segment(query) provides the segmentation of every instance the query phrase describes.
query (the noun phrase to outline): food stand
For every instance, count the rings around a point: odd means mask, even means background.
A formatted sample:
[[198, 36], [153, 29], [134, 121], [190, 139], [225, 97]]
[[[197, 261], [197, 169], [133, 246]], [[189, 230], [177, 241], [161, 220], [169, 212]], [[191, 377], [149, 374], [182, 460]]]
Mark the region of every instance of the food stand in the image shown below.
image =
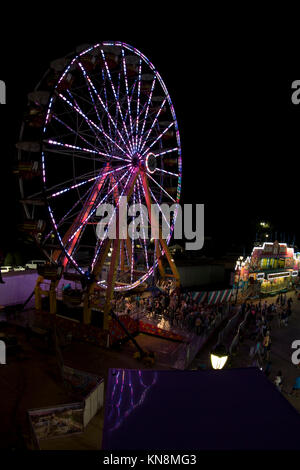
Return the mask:
[[236, 268], [236, 277], [240, 277], [240, 289], [245, 290], [254, 285], [259, 285], [259, 290], [261, 295], [275, 295], [280, 292], [285, 292], [293, 288], [298, 283], [298, 279], [300, 258], [294, 251], [294, 247], [290, 247], [285, 243], [276, 242], [265, 242], [262, 246], [254, 246], [251, 256], [247, 258], [240, 269], [240, 273]]

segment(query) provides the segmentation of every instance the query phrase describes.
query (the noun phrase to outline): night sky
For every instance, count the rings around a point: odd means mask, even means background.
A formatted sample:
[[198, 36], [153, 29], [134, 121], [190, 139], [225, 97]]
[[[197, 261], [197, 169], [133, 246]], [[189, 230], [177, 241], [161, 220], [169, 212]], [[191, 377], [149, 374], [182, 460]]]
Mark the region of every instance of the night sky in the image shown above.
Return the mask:
[[196, 30], [191, 30], [188, 36], [175, 30], [171, 33], [158, 29], [156, 35], [140, 29], [135, 37], [133, 29], [123, 27], [124, 33], [118, 28], [88, 29], [80, 34], [57, 25], [54, 33], [44, 32], [40, 24], [33, 30], [24, 26], [18, 46], [7, 37], [2, 38], [5, 45], [1, 58], [0, 79], [7, 82], [7, 105], [0, 106], [1, 140], [0, 203], [2, 216], [1, 221], [0, 242], [5, 250], [14, 245], [16, 237], [18, 187], [11, 170], [16, 154], [15, 147], [28, 92], [32, 90], [47, 68], [50, 61], [63, 56], [81, 43], [95, 43], [102, 40], [121, 40], [134, 46], [146, 55], [157, 68], [166, 84], [175, 107], [181, 136], [183, 165], [182, 203], [205, 203], [205, 235], [213, 238], [215, 250], [232, 250], [232, 244], [245, 245], [248, 251], [255, 236], [255, 222], [260, 219], [270, 220], [276, 231], [292, 235], [296, 233], [296, 240], [300, 245], [300, 225], [298, 215], [298, 195], [300, 115], [300, 106], [294, 106], [291, 101], [291, 83], [298, 77], [281, 78], [283, 64], [275, 61], [275, 55], [266, 54], [266, 48], [258, 44], [246, 44], [242, 55], [237, 43], [224, 39], [213, 46], [208, 37], [206, 42], [198, 41]]

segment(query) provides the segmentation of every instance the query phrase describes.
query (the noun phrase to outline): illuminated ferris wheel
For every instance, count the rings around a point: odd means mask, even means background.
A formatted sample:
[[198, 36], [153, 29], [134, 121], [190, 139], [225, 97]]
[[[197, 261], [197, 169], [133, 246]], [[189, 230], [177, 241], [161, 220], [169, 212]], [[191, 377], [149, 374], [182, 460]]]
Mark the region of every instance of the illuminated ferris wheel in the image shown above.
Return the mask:
[[[49, 245], [51, 238], [55, 237], [57, 244], [51, 252], [51, 262], [65, 266], [65, 271], [74, 269], [83, 275], [88, 267], [103, 289], [112, 286], [112, 290], [123, 291], [133, 289], [150, 277], [166, 251], [172, 234], [177, 214], [176, 209], [168, 222], [169, 234], [167, 240], [159, 239], [154, 245], [150, 235], [151, 229], [150, 204], [177, 204], [180, 198], [182, 165], [180, 137], [174, 107], [164, 82], [152, 63], [138, 49], [116, 40], [79, 48], [77, 52], [51, 64], [50, 69], [31, 95], [30, 102], [31, 109], [22, 127], [18, 146], [19, 154], [18, 177], [26, 221], [39, 244], [46, 249]], [[141, 211], [142, 220], [141, 229], [136, 239], [132, 239], [129, 232], [122, 238], [111, 239], [105, 236], [99, 237], [98, 231], [100, 219], [98, 209], [103, 204], [110, 204], [115, 208], [104, 232], [106, 236], [112, 220], [118, 220], [121, 197], [127, 197], [128, 207], [143, 205], [149, 209], [146, 214]], [[47, 231], [47, 223], [36, 215], [43, 209], [47, 212], [52, 226]], [[106, 265], [108, 274], [104, 280], [100, 275]], [[31, 157], [39, 152], [41, 159], [33, 161]], [[134, 218], [128, 215], [127, 224], [134, 223]], [[42, 181], [42, 188], [37, 189], [36, 180]], [[45, 91], [46, 84], [50, 90]]]

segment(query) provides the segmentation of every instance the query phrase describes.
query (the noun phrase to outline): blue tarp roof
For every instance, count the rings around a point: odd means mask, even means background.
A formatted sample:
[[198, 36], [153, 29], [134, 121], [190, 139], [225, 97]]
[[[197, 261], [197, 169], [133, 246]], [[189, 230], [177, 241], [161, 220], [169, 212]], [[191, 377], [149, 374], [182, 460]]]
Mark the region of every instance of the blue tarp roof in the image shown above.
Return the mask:
[[300, 417], [298, 413], [258, 368], [245, 368], [243, 369], [227, 369], [220, 371], [166, 371], [115, 369], [110, 369], [107, 388], [103, 437], [103, 449], [108, 450], [118, 449], [169, 450], [244, 450], [300, 449]]

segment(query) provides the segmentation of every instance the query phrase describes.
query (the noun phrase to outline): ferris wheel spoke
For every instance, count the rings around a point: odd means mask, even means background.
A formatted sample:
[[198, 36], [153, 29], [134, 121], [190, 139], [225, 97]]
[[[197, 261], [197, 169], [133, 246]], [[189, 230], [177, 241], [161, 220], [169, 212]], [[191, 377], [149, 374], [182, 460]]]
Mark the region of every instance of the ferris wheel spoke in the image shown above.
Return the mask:
[[137, 101], [137, 117], [135, 127], [136, 127], [135, 142], [135, 146], [137, 149], [138, 145], [138, 137], [139, 125], [140, 99], [141, 81], [142, 62], [141, 58], [139, 64], [138, 80], [138, 84]]
[[[132, 122], [131, 107], [129, 98], [129, 94], [128, 81], [127, 72], [125, 58], [125, 53], [123, 48], [122, 50], [122, 58], [124, 75], [126, 91], [127, 102], [129, 117], [131, 134], [132, 136], [133, 132]], [[132, 143], [133, 145], [133, 142]]]
[[[68, 255], [74, 259], [74, 255], [76, 252], [80, 241], [84, 233], [87, 228], [87, 222], [90, 218], [93, 211], [92, 207], [95, 206], [96, 202], [101, 190], [105, 184], [106, 177], [104, 172], [100, 181], [95, 183], [90, 191], [88, 197], [83, 205], [83, 207], [75, 221], [75, 225], [74, 223], [71, 227], [71, 231], [74, 228], [72, 235], [70, 237], [70, 229], [65, 236], [69, 237], [66, 244]], [[107, 164], [105, 169], [109, 169], [109, 164]], [[79, 221], [80, 225], [78, 228], [78, 222]]]
[[[96, 91], [91, 81], [88, 76], [85, 76], [86, 71], [85, 70], [81, 63], [82, 62], [77, 61], [77, 63], [79, 66], [87, 82], [87, 86], [90, 97], [92, 101], [93, 109], [95, 110], [99, 125], [102, 131], [103, 131], [102, 120], [99, 114], [98, 109], [95, 102], [91, 89], [91, 87]], [[106, 144], [110, 150], [111, 143], [106, 139]], [[97, 98], [99, 99], [97, 95], [96, 93]]]
[[155, 125], [158, 120], [158, 119], [163, 108], [167, 100], [166, 98], [165, 98], [162, 103], [153, 121], [151, 126], [148, 131], [143, 141], [142, 145], [140, 149], [140, 152], [142, 152]]
[[[119, 100], [120, 94], [121, 76], [121, 73], [119, 73], [118, 76], [118, 85], [117, 94]], [[117, 122], [118, 122], [118, 107], [116, 107], [115, 112], [114, 121]], [[114, 137], [117, 138], [117, 134], [116, 129], [115, 127], [115, 132]], [[121, 139], [119, 137], [118, 143], [122, 142], [121, 141]], [[127, 112], [125, 116], [125, 122], [127, 117]]]
[[148, 271], [149, 269], [148, 257], [147, 250], [146, 239], [144, 221], [144, 217], [142, 208], [141, 197], [139, 180], [137, 181], [138, 189], [138, 197], [141, 210], [142, 228], [143, 235], [144, 249], [145, 257], [147, 268]]
[[[111, 158], [123, 161], [131, 162], [130, 161], [129, 159], [125, 159], [114, 155], [104, 153], [100, 151], [96, 151], [89, 149], [61, 142], [50, 139], [49, 139], [45, 141], [44, 142], [50, 145], [61, 147], [68, 149], [75, 150], [79, 151], [83, 153], [87, 153], [95, 155], [100, 155], [105, 157], [109, 159]], [[76, 158], [76, 153], [75, 155], [73, 154]], [[102, 161], [104, 160], [99, 160]]]
[[161, 172], [167, 174], [171, 176], [173, 176], [178, 178], [179, 176], [179, 175], [165, 170], [160, 168], [156, 168], [156, 171]]
[[[83, 118], [85, 123], [92, 132], [97, 141], [103, 146], [103, 143], [100, 138], [98, 134], [103, 134], [106, 138], [108, 140], [105, 133], [96, 124], [86, 116], [77, 102], [74, 97], [68, 89], [67, 92], [72, 100], [74, 101], [74, 104], [68, 100], [65, 96], [60, 93], [60, 94], [57, 95], [68, 104], [77, 114], [77, 116], [79, 115]], [[81, 133], [83, 133], [83, 131], [81, 128]], [[97, 129], [98, 133], [96, 131]]]
[[[65, 188], [67, 184], [76, 182], [77, 180], [86, 179], [90, 178], [95, 175], [95, 171], [87, 173], [84, 175], [78, 176], [63, 182], [55, 185], [46, 189], [46, 198], [51, 198], [56, 191], [57, 194], [59, 188], [64, 188], [60, 191], [64, 191]], [[80, 183], [82, 182], [80, 181], [79, 181]]]
[[92, 171], [81, 175], [75, 176], [72, 178], [68, 180], [54, 185], [44, 190], [47, 192], [45, 193], [50, 192], [56, 190], [57, 190], [63, 186], [64, 186], [67, 184], [76, 182], [78, 180], [85, 179], [96, 175], [94, 171]]
[[145, 115], [140, 135], [139, 143], [138, 144], [138, 148], [140, 148], [142, 139], [144, 132], [145, 126], [148, 116], [150, 105], [152, 98], [152, 96], [154, 89], [156, 81], [156, 75], [155, 75], [153, 80], [150, 93], [148, 99]]
[[88, 179], [79, 183], [66, 188], [58, 192], [48, 195], [47, 198], [53, 198], [65, 193], [73, 189], [75, 189], [83, 185], [102, 178], [120, 171], [129, 166], [129, 164], [124, 166], [123, 166], [110, 171]]
[[171, 122], [157, 138], [149, 145], [147, 149], [143, 151], [142, 155], [145, 155], [163, 136], [174, 124], [174, 122]]
[[156, 153], [156, 152], [154, 153], [153, 151], [154, 156], [157, 157], [163, 156], [163, 155], [175, 152], [178, 152], [179, 148], [177, 147], [174, 148], [165, 150], [161, 151], [163, 152]]
[[87, 160], [90, 162], [97, 162], [101, 163], [106, 162], [108, 161], [102, 158], [92, 158], [88, 156], [81, 155], [78, 153], [75, 154], [70, 148], [70, 151], [69, 151], [60, 147], [56, 148], [55, 147], [51, 148], [49, 147], [44, 150], [44, 152], [47, 152], [49, 158], [51, 153], [55, 156], [61, 155], [62, 156], [66, 156], [74, 158], [75, 157], [78, 159]]
[[[111, 135], [110, 127], [109, 125], [109, 129], [110, 135], [108, 136], [104, 131], [104, 129], [102, 124], [102, 120], [100, 119], [99, 123], [100, 129], [100, 131], [104, 136], [106, 140], [106, 144], [108, 148], [108, 150], [111, 150], [111, 144], [113, 144], [119, 148], [120, 150], [124, 152], [127, 157], [127, 153], [116, 143], [115, 139], [113, 139]], [[120, 136], [123, 140], [123, 144], [124, 144], [126, 148], [126, 144], [121, 134], [118, 129], [116, 124], [113, 120], [109, 112], [107, 107], [105, 108], [103, 101], [95, 88], [92, 89], [94, 89], [97, 97], [99, 101], [110, 120], [112, 122]], [[96, 135], [97, 140], [103, 145], [101, 139], [100, 141], [99, 136]], [[93, 88], [94, 87], [93, 83], [90, 80], [90, 82]], [[80, 108], [75, 100], [74, 102], [78, 106], [79, 110]], [[105, 86], [104, 84], [104, 88], [105, 90]], [[128, 148], [127, 149], [129, 152]]]
[[[133, 282], [133, 277], [134, 259], [134, 254], [135, 240], [133, 234], [132, 235], [132, 243], [131, 262], [131, 285]], [[136, 186], [134, 186], [133, 195], [133, 203], [134, 213], [135, 211], [135, 192]], [[133, 232], [135, 229], [135, 220], [133, 217], [132, 223], [131, 221], [133, 228]]]
[[[61, 227], [68, 219], [68, 218], [72, 217], [72, 218], [78, 214], [76, 213], [71, 215], [71, 214], [77, 206], [81, 203], [83, 198], [87, 197], [90, 191], [90, 187], [84, 194], [81, 199], [80, 197], [76, 202], [62, 218], [56, 223], [57, 228]], [[53, 232], [53, 230], [51, 230], [47, 235], [44, 240], [44, 244]]]
[[151, 195], [159, 209], [162, 214], [163, 217], [166, 223], [170, 230], [171, 228], [171, 227], [167, 219], [166, 218], [166, 217], [160, 206], [160, 205], [157, 200], [151, 189], [152, 188], [149, 188]]
[[[78, 200], [73, 206], [66, 214], [61, 220], [58, 225], [65, 220], [65, 219], [71, 212], [79, 203], [82, 203], [82, 207], [86, 201], [86, 199], [89, 195], [91, 190], [91, 188], [88, 188], [86, 192], [80, 197], [80, 195]], [[64, 185], [77, 179], [80, 179], [82, 176], [75, 178], [66, 182], [62, 183], [59, 185], [54, 186], [53, 188], [49, 188], [48, 192], [49, 191], [53, 191], [53, 189], [58, 187], [64, 184]], [[106, 176], [106, 172], [105, 174], [101, 173], [103, 174], [97, 176], [97, 179], [101, 178], [104, 176]], [[54, 196], [52, 195], [52, 197], [51, 194], [46, 196], [47, 198], [48, 199], [49, 199]], [[104, 167], [102, 170], [103, 173], [104, 169]], [[87, 176], [88, 176], [88, 174], [84, 175]]]
[[[88, 137], [89, 139], [93, 139], [97, 141], [97, 147], [94, 144], [94, 148], [99, 148], [99, 143], [101, 147], [101, 148], [105, 150], [106, 151], [111, 151], [111, 142], [103, 133], [104, 129], [101, 122], [102, 122], [102, 118], [99, 114], [99, 112], [97, 112], [97, 117], [99, 124], [99, 125], [101, 132], [95, 132], [95, 129], [90, 126], [87, 127], [89, 128], [83, 128], [82, 125], [78, 125], [78, 134], [80, 131], [80, 135]], [[83, 100], [89, 104], [89, 106], [93, 106], [91, 102], [80, 97], [81, 101]], [[77, 101], [75, 101], [75, 104], [80, 108]], [[85, 120], [83, 120], [82, 123], [87, 124]], [[99, 138], [103, 135], [103, 139]], [[76, 97], [77, 96], [73, 93], [74, 97]], [[87, 112], [87, 117], [89, 117], [88, 114]]]
[[58, 96], [63, 100], [74, 110], [81, 116], [83, 117], [88, 125], [95, 134], [98, 141], [99, 139], [94, 129], [99, 130], [97, 131], [101, 133], [118, 148], [119, 148], [119, 150], [126, 155], [127, 155], [125, 151], [109, 136], [91, 120], [87, 117], [84, 113], [77, 105], [70, 102], [63, 94], [59, 93]]
[[125, 174], [120, 178], [111, 190], [109, 190], [107, 194], [104, 197], [90, 213], [82, 222], [80, 225], [70, 238], [69, 241], [70, 241], [75, 237], [78, 232], [83, 226], [87, 224], [91, 217], [96, 211], [98, 206], [104, 202], [123, 178], [128, 174], [130, 170], [127, 170]]
[[[77, 206], [81, 203], [83, 206], [83, 201], [87, 198], [90, 192], [90, 188], [88, 188], [88, 189], [76, 202], [68, 211], [57, 223], [57, 228], [60, 228], [63, 224], [67, 222], [68, 219], [72, 217], [73, 220], [81, 211], [82, 209], [79, 210], [79, 211], [72, 214], [72, 213]], [[52, 231], [45, 237], [45, 241], [47, 240], [53, 231]]]
[[[113, 219], [114, 219], [117, 207], [119, 206], [120, 200], [123, 195], [128, 184], [129, 179], [131, 178], [132, 174], [130, 173], [126, 181], [126, 183], [123, 189], [112, 214], [107, 225], [104, 236], [105, 235], [108, 233], [108, 232]], [[104, 237], [99, 241], [98, 246], [96, 249], [95, 255], [92, 262], [92, 268], [94, 268], [99, 256], [101, 248], [105, 239], [105, 236]], [[118, 185], [118, 181], [110, 190], [107, 194], [107, 197]], [[119, 181], [129, 172], [129, 169], [126, 173]], [[100, 205], [103, 201], [103, 200], [98, 204]]]
[[[86, 144], [90, 145], [93, 149], [98, 150], [98, 148], [91, 143], [86, 139], [83, 137], [83, 133], [82, 132], [80, 133], [74, 129], [70, 127], [70, 126], [60, 119], [54, 114], [52, 114], [52, 118], [54, 119], [62, 125], [66, 127], [69, 131], [85, 142]], [[102, 145], [103, 147], [103, 144]]]
[[[135, 120], [133, 122], [133, 127], [135, 128], [139, 126], [139, 124], [142, 120], [141, 118], [144, 112], [146, 111], [148, 101], [141, 107], [140, 105], [139, 108], [141, 108], [141, 109]], [[137, 136], [135, 135], [133, 137], [135, 141], [137, 138]], [[135, 148], [137, 149], [137, 145]]]
[[[133, 137], [135, 142], [137, 142], [138, 136], [137, 134], [138, 128], [140, 124], [143, 119], [142, 117], [147, 108], [148, 101], [141, 106], [141, 102], [139, 106], [140, 111], [139, 113], [133, 122], [133, 126], [135, 129], [135, 134]], [[135, 144], [134, 143], [136, 151], [138, 148], [138, 144]]]
[[[112, 118], [110, 113], [109, 112], [107, 104], [107, 96], [105, 84], [104, 82], [104, 90], [106, 101], [106, 106], [96, 89], [94, 85], [87, 72], [80, 61], [77, 61], [78, 64], [82, 72], [84, 77], [88, 83], [89, 87], [90, 86], [97, 97], [102, 107], [105, 111], [106, 112], [110, 122], [112, 123], [121, 139], [123, 143], [129, 152], [130, 152], [130, 150], [117, 127], [116, 123], [115, 122]], [[117, 95], [114, 96], [116, 96], [116, 100], [119, 102]], [[101, 126], [101, 119], [99, 119], [99, 122]], [[109, 139], [113, 142], [111, 138]], [[114, 92], [115, 94], [115, 90], [114, 88]]]
[[176, 202], [173, 198], [159, 183], [148, 173], [147, 176], [162, 190], [175, 204]]
[[[105, 83], [105, 74], [103, 69], [102, 71], [103, 87], [104, 94], [105, 98], [105, 104], [107, 110], [108, 108], [108, 101], [106, 88]], [[110, 119], [108, 122], [109, 132], [109, 133], [112, 138], [111, 124]]]
[[105, 66], [106, 70], [111, 86], [116, 102], [116, 106], [118, 107], [119, 112], [123, 125], [128, 141], [128, 144], [131, 152], [133, 152], [133, 150], [131, 146], [130, 140], [127, 127], [124, 120], [123, 114], [121, 109], [119, 100], [116, 94], [115, 88], [113, 82], [105, 56], [104, 52], [101, 48], [101, 52], [102, 56]]

